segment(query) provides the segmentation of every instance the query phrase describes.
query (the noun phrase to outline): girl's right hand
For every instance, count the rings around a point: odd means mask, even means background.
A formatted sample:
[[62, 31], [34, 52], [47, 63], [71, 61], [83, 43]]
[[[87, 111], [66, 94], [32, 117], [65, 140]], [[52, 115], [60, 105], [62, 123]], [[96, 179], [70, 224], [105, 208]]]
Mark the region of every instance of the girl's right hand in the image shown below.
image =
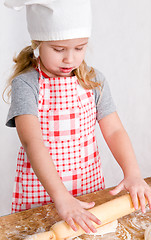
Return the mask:
[[63, 199], [58, 199], [54, 201], [55, 205], [55, 206], [60, 217], [68, 224], [69, 224], [74, 231], [77, 231], [77, 228], [75, 224], [76, 223], [87, 233], [93, 232], [94, 234], [97, 231], [95, 227], [93, 226], [92, 221], [99, 225], [101, 225], [101, 221], [91, 213], [85, 209], [88, 209], [94, 207], [95, 203], [94, 202], [86, 203], [88, 202], [83, 202], [77, 199], [70, 195]]

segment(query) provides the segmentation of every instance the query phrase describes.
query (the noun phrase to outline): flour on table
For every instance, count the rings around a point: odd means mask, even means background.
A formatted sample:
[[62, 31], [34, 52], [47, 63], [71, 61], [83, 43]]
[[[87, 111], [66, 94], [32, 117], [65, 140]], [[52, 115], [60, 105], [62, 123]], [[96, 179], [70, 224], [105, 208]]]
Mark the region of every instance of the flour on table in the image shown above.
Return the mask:
[[146, 231], [145, 229], [144, 238], [146, 240], [151, 240], [151, 224], [149, 227], [147, 227]]
[[27, 240], [49, 240], [54, 239], [50, 231], [46, 232], [36, 234], [29, 236], [26, 238], [24, 239]]

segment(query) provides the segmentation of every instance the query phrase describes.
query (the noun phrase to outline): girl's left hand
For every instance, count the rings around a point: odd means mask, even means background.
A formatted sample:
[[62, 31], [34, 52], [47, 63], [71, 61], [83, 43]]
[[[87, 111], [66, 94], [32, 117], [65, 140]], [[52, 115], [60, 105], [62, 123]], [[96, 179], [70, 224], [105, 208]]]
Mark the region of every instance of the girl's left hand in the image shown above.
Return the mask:
[[115, 195], [119, 193], [120, 191], [125, 190], [129, 192], [132, 199], [133, 204], [135, 209], [137, 210], [140, 202], [141, 209], [144, 214], [145, 212], [146, 201], [147, 199], [150, 208], [151, 210], [151, 188], [141, 177], [137, 177], [133, 176], [132, 177], [128, 177], [123, 179], [120, 183], [120, 184], [116, 186], [113, 190], [110, 191], [110, 194]]

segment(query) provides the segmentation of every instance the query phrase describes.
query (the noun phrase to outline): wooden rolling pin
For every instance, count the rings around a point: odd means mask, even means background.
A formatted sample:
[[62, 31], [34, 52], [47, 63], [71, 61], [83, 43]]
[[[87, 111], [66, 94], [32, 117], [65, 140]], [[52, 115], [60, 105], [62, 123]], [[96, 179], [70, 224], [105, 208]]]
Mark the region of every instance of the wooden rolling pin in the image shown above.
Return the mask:
[[[135, 211], [131, 198], [129, 194], [127, 194], [112, 200], [88, 210], [89, 211], [95, 215], [100, 220], [102, 224], [100, 225], [95, 224], [97, 223], [93, 223], [96, 228], [100, 227], [106, 224], [116, 220]], [[56, 223], [51, 227], [49, 232], [46, 232], [33, 235], [25, 239], [32, 240], [61, 240], [76, 237], [81, 235], [86, 232], [80, 227], [81, 226], [76, 225], [78, 230], [76, 232], [64, 221], [60, 221]]]

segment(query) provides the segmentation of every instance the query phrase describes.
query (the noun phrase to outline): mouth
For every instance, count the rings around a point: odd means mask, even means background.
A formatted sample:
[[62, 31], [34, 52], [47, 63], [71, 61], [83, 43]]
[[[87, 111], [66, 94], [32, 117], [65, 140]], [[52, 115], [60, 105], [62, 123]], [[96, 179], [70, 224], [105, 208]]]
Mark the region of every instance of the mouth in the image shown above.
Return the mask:
[[72, 66], [71, 68], [62, 68], [61, 66], [60, 70], [61, 72], [65, 73], [69, 73], [73, 70]]

